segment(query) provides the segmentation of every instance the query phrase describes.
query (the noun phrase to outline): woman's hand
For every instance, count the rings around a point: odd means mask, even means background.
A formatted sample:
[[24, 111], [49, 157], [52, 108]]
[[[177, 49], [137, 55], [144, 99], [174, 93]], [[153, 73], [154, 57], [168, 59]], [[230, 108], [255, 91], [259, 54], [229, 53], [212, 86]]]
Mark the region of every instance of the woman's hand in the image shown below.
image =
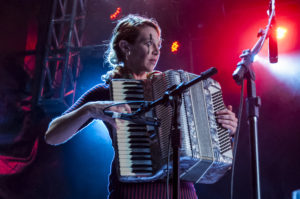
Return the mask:
[[228, 108], [217, 112], [216, 114], [217, 122], [221, 124], [222, 126], [223, 127], [229, 130], [230, 136], [232, 136], [233, 137], [236, 131], [237, 127], [238, 119], [236, 117], [234, 112], [232, 112], [232, 106], [230, 105], [226, 107]]
[[[116, 128], [116, 124], [115, 119], [114, 119], [111, 117], [104, 114], [103, 110], [107, 107], [117, 102], [105, 101], [96, 101], [94, 102], [90, 102], [85, 105], [87, 107], [90, 117], [95, 119], [99, 119], [109, 123], [110, 124], [115, 128]], [[129, 105], [127, 104], [123, 104], [121, 105], [113, 106], [107, 109], [107, 110], [115, 112], [124, 113], [131, 113], [131, 110]]]

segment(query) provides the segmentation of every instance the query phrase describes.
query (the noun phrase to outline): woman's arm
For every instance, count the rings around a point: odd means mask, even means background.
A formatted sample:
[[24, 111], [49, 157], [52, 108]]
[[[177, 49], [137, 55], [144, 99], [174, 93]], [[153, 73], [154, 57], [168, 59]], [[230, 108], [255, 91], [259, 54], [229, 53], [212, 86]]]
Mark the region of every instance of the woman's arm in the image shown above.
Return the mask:
[[109, 123], [113, 126], [115, 126], [114, 119], [103, 114], [103, 110], [106, 106], [111, 105], [111, 102], [101, 101], [97, 101], [95, 102], [89, 102], [85, 104], [77, 109], [70, 112], [55, 119], [51, 122], [45, 135], [45, 140], [48, 144], [55, 145], [60, 144], [65, 142], [75, 135], [81, 127], [85, 124], [91, 119], [100, 119]]

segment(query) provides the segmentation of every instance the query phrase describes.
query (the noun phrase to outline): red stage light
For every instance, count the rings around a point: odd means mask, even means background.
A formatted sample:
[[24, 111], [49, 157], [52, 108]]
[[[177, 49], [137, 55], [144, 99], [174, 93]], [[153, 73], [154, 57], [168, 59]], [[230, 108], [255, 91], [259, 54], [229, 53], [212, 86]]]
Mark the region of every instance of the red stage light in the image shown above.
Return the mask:
[[175, 54], [176, 53], [178, 52], [180, 45], [178, 41], [174, 41], [172, 44], [171, 48], [171, 52]]
[[110, 19], [113, 20], [118, 19], [116, 18], [120, 15], [121, 11], [121, 7], [118, 7], [116, 11], [114, 13], [110, 15]]
[[287, 30], [286, 28], [282, 27], [278, 27], [276, 31], [277, 35], [277, 39], [282, 39], [286, 36]]

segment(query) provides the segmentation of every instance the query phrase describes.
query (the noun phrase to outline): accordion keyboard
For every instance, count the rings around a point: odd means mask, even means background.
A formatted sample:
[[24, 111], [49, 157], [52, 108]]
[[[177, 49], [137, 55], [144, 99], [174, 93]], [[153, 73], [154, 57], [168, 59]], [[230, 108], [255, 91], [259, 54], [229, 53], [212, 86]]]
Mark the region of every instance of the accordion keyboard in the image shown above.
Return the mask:
[[148, 175], [152, 174], [152, 166], [150, 146], [149, 139], [145, 125], [140, 125], [125, 121], [117, 121], [117, 124], [120, 129], [123, 129], [117, 131], [117, 138], [118, 146], [119, 162], [121, 170], [120, 171], [121, 175], [127, 176], [136, 175]]
[[[149, 128], [145, 125], [138, 124], [128, 121], [123, 121], [117, 120], [117, 125], [118, 127], [116, 135], [117, 137], [117, 153], [119, 157], [120, 173], [123, 176], [133, 176], [137, 175], [146, 176], [152, 175], [153, 170], [152, 165], [150, 146]], [[143, 86], [140, 81], [133, 81], [129, 82], [119, 81], [113, 81], [113, 100], [118, 102], [131, 101], [144, 101], [144, 91]], [[136, 111], [139, 106], [138, 104], [129, 104], [132, 112]]]

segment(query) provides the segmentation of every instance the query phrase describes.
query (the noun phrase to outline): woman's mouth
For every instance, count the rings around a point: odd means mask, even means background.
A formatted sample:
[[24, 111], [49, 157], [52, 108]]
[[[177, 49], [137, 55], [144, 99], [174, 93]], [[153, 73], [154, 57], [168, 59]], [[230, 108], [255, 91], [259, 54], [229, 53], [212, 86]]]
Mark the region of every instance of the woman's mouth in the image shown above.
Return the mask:
[[157, 60], [155, 59], [150, 59], [149, 61], [151, 62], [149, 63], [156, 64]]

